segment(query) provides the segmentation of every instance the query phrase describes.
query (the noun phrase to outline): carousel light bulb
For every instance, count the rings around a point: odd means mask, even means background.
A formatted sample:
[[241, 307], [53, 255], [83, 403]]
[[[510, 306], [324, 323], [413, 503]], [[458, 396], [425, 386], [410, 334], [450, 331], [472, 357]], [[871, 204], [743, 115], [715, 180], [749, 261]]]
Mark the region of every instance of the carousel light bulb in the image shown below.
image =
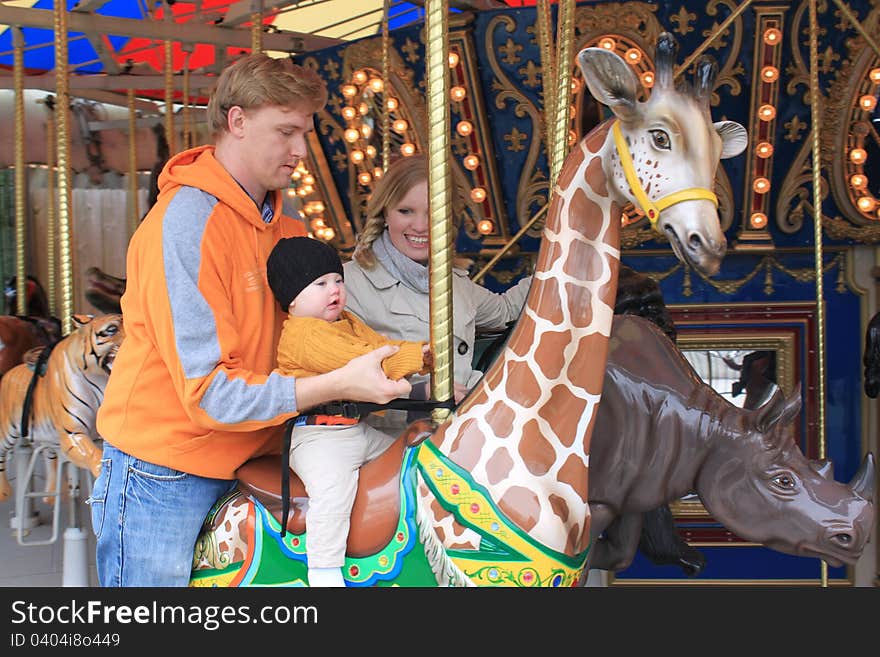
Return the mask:
[[297, 170], [293, 170], [295, 171], [291, 173], [291, 179], [296, 181], [297, 180], [301, 179], [302, 175], [303, 175], [301, 171]]
[[871, 212], [874, 208], [876, 203], [875, 199], [869, 196], [861, 196], [857, 201], [857, 205], [859, 209], [863, 212], [867, 213]]
[[303, 197], [308, 195], [309, 191], [307, 191], [307, 187], [300, 187], [301, 188], [298, 188], [296, 194], [302, 197]]
[[781, 31], [776, 28], [768, 28], [763, 34], [763, 40], [766, 44], [771, 45], [775, 45], [781, 41], [782, 35]]
[[866, 187], [868, 181], [866, 176], [862, 174], [855, 174], [850, 177], [850, 183], [853, 188], [858, 189], [862, 189]]
[[372, 134], [372, 126], [366, 123], [362, 124], [360, 129], [361, 133], [365, 139], [369, 139]]
[[296, 196], [296, 190], [292, 188], [288, 188], [286, 191], [288, 197], [293, 198]]
[[401, 153], [405, 156], [410, 156], [414, 154], [416, 150], [414, 144], [407, 142], [401, 145], [400, 149]]
[[479, 157], [474, 154], [469, 154], [463, 158], [463, 166], [467, 169], [471, 171], [475, 170], [479, 165]]
[[765, 177], [757, 177], [753, 182], [753, 190], [757, 193], [762, 194], [768, 192], [770, 188], [770, 184], [769, 180]]
[[577, 140], [577, 135], [575, 131], [573, 130], [569, 130], [567, 137], [567, 144], [570, 146], [574, 144]]
[[880, 84], [880, 67], [872, 69], [869, 73], [869, 78], [872, 82]]
[[604, 37], [600, 39], [598, 45], [602, 48], [613, 51], [616, 46], [616, 42], [614, 38], [608, 37]]
[[306, 196], [310, 194], [314, 191], [314, 189], [313, 185], [305, 185], [299, 189], [305, 193], [302, 195]]
[[342, 109], [342, 115], [346, 120], [350, 121], [354, 119], [357, 114], [357, 110], [353, 107], [347, 106]]
[[448, 55], [448, 64], [450, 68], [455, 68], [458, 64], [460, 60], [460, 57], [456, 51], [450, 51]]
[[642, 74], [641, 79], [642, 84], [646, 88], [652, 88], [654, 84], [655, 77], [653, 71], [647, 71]]
[[469, 136], [473, 131], [473, 124], [469, 121], [463, 120], [458, 123], [456, 127], [457, 132], [462, 136]]
[[582, 80], [576, 77], [571, 78], [571, 90], [572, 94], [576, 94], [580, 89], [582, 84]]
[[867, 94], [860, 97], [859, 102], [860, 107], [865, 111], [873, 111], [877, 104], [877, 99], [874, 95]]
[[776, 108], [772, 105], [768, 104], [764, 104], [759, 107], [758, 112], [759, 119], [763, 121], [770, 121], [774, 119], [776, 115]]
[[399, 105], [399, 101], [396, 98], [390, 97], [386, 99], [386, 107], [389, 111], [393, 111], [397, 109]]
[[359, 113], [364, 116], [368, 114], [369, 112], [369, 106], [364, 102], [363, 102], [359, 104], [358, 109]]
[[450, 90], [450, 95], [451, 99], [455, 102], [461, 102], [466, 96], [466, 89], [462, 86], [453, 86]]
[[315, 236], [320, 239], [323, 239], [325, 229], [323, 228], [319, 228], [314, 231]]
[[363, 172], [358, 175], [358, 180], [361, 185], [365, 186], [369, 185], [372, 180], [372, 175], [368, 172]]
[[325, 207], [322, 201], [310, 201], [306, 206], [305, 210], [307, 214], [319, 214], [324, 211]]
[[368, 145], [365, 150], [368, 157], [373, 158], [376, 156], [377, 152], [376, 148], [372, 145]]
[[752, 228], [762, 228], [766, 226], [768, 221], [767, 217], [764, 213], [758, 212], [754, 212], [750, 217], [750, 224]]
[[857, 164], [862, 164], [866, 161], [867, 157], [867, 151], [861, 148], [853, 148], [849, 153], [849, 158], [852, 163]]
[[350, 158], [353, 163], [357, 164], [361, 163], [364, 159], [364, 153], [360, 150], [356, 149], [350, 152]]
[[384, 88], [384, 81], [380, 78], [375, 77], [370, 79], [368, 85], [371, 90], [375, 93], [381, 93]]
[[310, 223], [313, 231], [317, 232], [317, 231], [326, 227], [323, 217], [314, 217]]
[[760, 142], [756, 148], [756, 153], [759, 158], [765, 159], [771, 157], [774, 151], [774, 147], [768, 142]]
[[374, 179], [378, 179], [382, 177], [383, 173], [384, 173], [382, 168], [380, 167], [375, 167], [373, 170], [373, 177]]
[[761, 71], [761, 79], [765, 82], [769, 83], [777, 80], [779, 76], [779, 71], [776, 67], [772, 66], [764, 66]]
[[351, 143], [355, 143], [360, 137], [360, 132], [355, 128], [349, 128], [344, 131], [344, 137], [347, 142]]
[[481, 187], [475, 187], [470, 191], [470, 196], [473, 201], [477, 203], [482, 203], [486, 199], [487, 193], [485, 189]]
[[303, 183], [306, 185], [314, 185], [315, 183], [315, 177], [310, 174], [303, 178]]
[[358, 91], [356, 86], [351, 84], [346, 84], [341, 87], [341, 92], [344, 97], [348, 98], [352, 98], [357, 95]]
[[641, 62], [642, 58], [642, 52], [637, 48], [634, 47], [627, 50], [624, 56], [626, 61], [631, 65], [636, 65]]
[[477, 226], [479, 233], [484, 235], [489, 234], [493, 231], [494, 225], [492, 221], [487, 219], [484, 219], [479, 221]]
[[356, 84], [362, 85], [368, 80], [368, 76], [366, 72], [362, 70], [356, 70], [352, 75], [352, 81]]
[[322, 238], [326, 241], [330, 241], [335, 237], [335, 233], [334, 229], [330, 227], [326, 227], [323, 231]]
[[403, 133], [407, 130], [409, 126], [407, 121], [403, 119], [396, 119], [392, 124], [392, 129], [399, 133]]

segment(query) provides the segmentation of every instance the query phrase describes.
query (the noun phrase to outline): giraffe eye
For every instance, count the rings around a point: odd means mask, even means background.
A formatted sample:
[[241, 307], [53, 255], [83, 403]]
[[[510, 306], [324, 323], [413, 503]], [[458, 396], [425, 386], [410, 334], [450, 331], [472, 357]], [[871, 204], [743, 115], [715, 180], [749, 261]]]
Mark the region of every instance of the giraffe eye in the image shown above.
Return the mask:
[[663, 129], [650, 130], [652, 137], [654, 146], [663, 150], [670, 150], [671, 144], [670, 138]]

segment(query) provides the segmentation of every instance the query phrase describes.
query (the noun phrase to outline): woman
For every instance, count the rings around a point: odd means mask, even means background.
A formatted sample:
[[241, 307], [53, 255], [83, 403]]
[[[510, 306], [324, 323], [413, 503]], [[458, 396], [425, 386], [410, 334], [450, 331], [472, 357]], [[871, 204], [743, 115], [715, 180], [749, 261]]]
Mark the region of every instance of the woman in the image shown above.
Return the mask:
[[[428, 283], [429, 231], [428, 171], [425, 156], [417, 155], [399, 159], [392, 163], [377, 182], [366, 208], [365, 222], [351, 260], [344, 265], [344, 275], [348, 296], [347, 308], [376, 331], [396, 340], [421, 341], [430, 339]], [[461, 262], [453, 262], [453, 340], [455, 400], [458, 404], [483, 375], [472, 367], [476, 330], [499, 330], [520, 316], [532, 277], [526, 277], [504, 293], [495, 293], [471, 281]], [[396, 436], [406, 423], [405, 412], [388, 410], [383, 417], [371, 416], [371, 424]], [[413, 375], [411, 398], [429, 398], [428, 376]]]

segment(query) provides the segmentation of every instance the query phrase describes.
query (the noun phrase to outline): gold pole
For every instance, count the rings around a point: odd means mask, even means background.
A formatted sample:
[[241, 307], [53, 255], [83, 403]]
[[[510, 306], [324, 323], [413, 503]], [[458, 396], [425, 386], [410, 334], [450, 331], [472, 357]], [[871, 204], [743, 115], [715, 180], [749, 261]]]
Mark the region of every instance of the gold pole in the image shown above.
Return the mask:
[[384, 100], [381, 117], [382, 133], [382, 166], [383, 172], [387, 170], [390, 160], [390, 110], [387, 103], [389, 97], [390, 79], [390, 44], [389, 21], [390, 0], [384, 0], [383, 5], [382, 36], [382, 62], [383, 96]]
[[475, 282], [479, 282], [483, 277], [494, 265], [525, 233], [540, 218], [546, 213], [549, 208], [549, 202], [548, 202], [503, 246], [472, 279]]
[[[174, 92], [173, 69], [173, 57], [172, 42], [167, 39], [164, 43], [164, 66], [165, 88], [165, 114], [164, 121], [166, 137], [170, 156], [176, 153], [174, 125], [174, 115], [173, 104]], [[170, 17], [170, 9], [167, 9], [169, 15]]]
[[262, 52], [262, 30], [263, 4], [261, 0], [252, 0], [251, 6], [253, 11], [251, 15], [251, 40], [252, 42], [251, 49], [253, 53], [258, 53]]
[[752, 0], [746, 0], [734, 10], [704, 41], [675, 71], [674, 75], [674, 79], [676, 79], [691, 66], [694, 61], [698, 58], [719, 35], [723, 33], [736, 18], [751, 4]]
[[[821, 181], [820, 128], [821, 115], [818, 65], [818, 26], [816, 0], [809, 0], [809, 7], [810, 98], [812, 130], [812, 187], [814, 224], [817, 319], [818, 402], [819, 459], [824, 459], [826, 454], [825, 418], [825, 322], [823, 280], [823, 255]], [[827, 563], [821, 560], [821, 587], [828, 587], [828, 576]]]
[[833, 0], [840, 10], [843, 15], [850, 21], [856, 30], [865, 40], [878, 56], [880, 56], [880, 46], [865, 30], [859, 21], [846, 5], [839, 0]]
[[553, 37], [551, 27], [551, 16], [549, 0], [537, 0], [537, 19], [536, 23], [542, 71], [542, 82], [544, 109], [543, 136], [546, 150], [549, 158], [551, 151], [551, 145], [555, 143], [554, 131], [555, 103], [555, 94], [552, 89], [556, 81]]
[[47, 291], [50, 315], [57, 318], [58, 303], [57, 299], [58, 293], [56, 262], [57, 264], [56, 235], [56, 203], [57, 193], [55, 179], [56, 146], [55, 125], [55, 103], [57, 99], [47, 100], [45, 104], [47, 108], [46, 133], [47, 155], [47, 200]]
[[73, 329], [72, 243], [71, 228], [72, 223], [69, 154], [70, 149], [69, 116], [70, 102], [68, 84], [68, 40], [66, 3], [62, 0], [54, 0], [53, 13], [56, 48], [55, 55], [57, 114], [58, 208], [60, 255], [61, 300], [61, 312], [62, 334], [67, 336]]
[[129, 194], [129, 239], [137, 228], [139, 216], [138, 197], [137, 163], [136, 134], [136, 122], [135, 99], [134, 89], [128, 89], [127, 93], [128, 107], [128, 127], [129, 137], [128, 142]]
[[28, 315], [27, 299], [26, 250], [26, 195], [25, 144], [24, 77], [23, 54], [24, 42], [21, 27], [13, 27], [14, 55], [14, 86], [15, 90], [14, 117], [15, 128], [14, 151], [15, 242], [16, 262], [16, 315]]
[[[430, 283], [431, 344], [434, 354], [434, 367], [432, 377], [432, 397], [440, 401], [453, 398], [452, 325], [452, 265], [453, 237], [451, 215], [449, 172], [449, 126], [447, 1], [441, 0], [426, 0], [425, 7], [426, 60], [428, 117], [429, 205], [431, 214], [429, 279]], [[438, 424], [450, 415], [449, 409], [435, 409], [431, 415]]]
[[560, 0], [558, 4], [557, 35], [556, 43], [557, 51], [555, 59], [556, 75], [556, 97], [554, 103], [554, 124], [552, 133], [550, 173], [550, 185], [548, 193], [548, 201], [568, 150], [568, 133], [571, 119], [570, 114], [570, 106], [572, 71], [571, 58], [574, 24], [575, 0]]

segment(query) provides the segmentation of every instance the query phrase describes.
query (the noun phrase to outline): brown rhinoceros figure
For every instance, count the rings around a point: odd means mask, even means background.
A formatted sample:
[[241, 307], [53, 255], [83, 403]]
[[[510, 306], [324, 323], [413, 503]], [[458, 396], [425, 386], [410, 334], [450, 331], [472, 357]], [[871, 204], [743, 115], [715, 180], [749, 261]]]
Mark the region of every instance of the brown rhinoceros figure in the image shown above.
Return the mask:
[[833, 480], [830, 463], [808, 460], [795, 442], [792, 422], [802, 407], [799, 389], [786, 399], [779, 390], [766, 404], [755, 410], [739, 409], [702, 381], [679, 350], [654, 324], [635, 315], [614, 317], [602, 399], [596, 420], [590, 456], [589, 500], [593, 546], [588, 567], [619, 572], [630, 564], [638, 544], [643, 512], [696, 491], [710, 515], [739, 536], [784, 553], [820, 559], [835, 567], [856, 562], [873, 531], [875, 466], [873, 454], [867, 454], [858, 472], [847, 485]]

